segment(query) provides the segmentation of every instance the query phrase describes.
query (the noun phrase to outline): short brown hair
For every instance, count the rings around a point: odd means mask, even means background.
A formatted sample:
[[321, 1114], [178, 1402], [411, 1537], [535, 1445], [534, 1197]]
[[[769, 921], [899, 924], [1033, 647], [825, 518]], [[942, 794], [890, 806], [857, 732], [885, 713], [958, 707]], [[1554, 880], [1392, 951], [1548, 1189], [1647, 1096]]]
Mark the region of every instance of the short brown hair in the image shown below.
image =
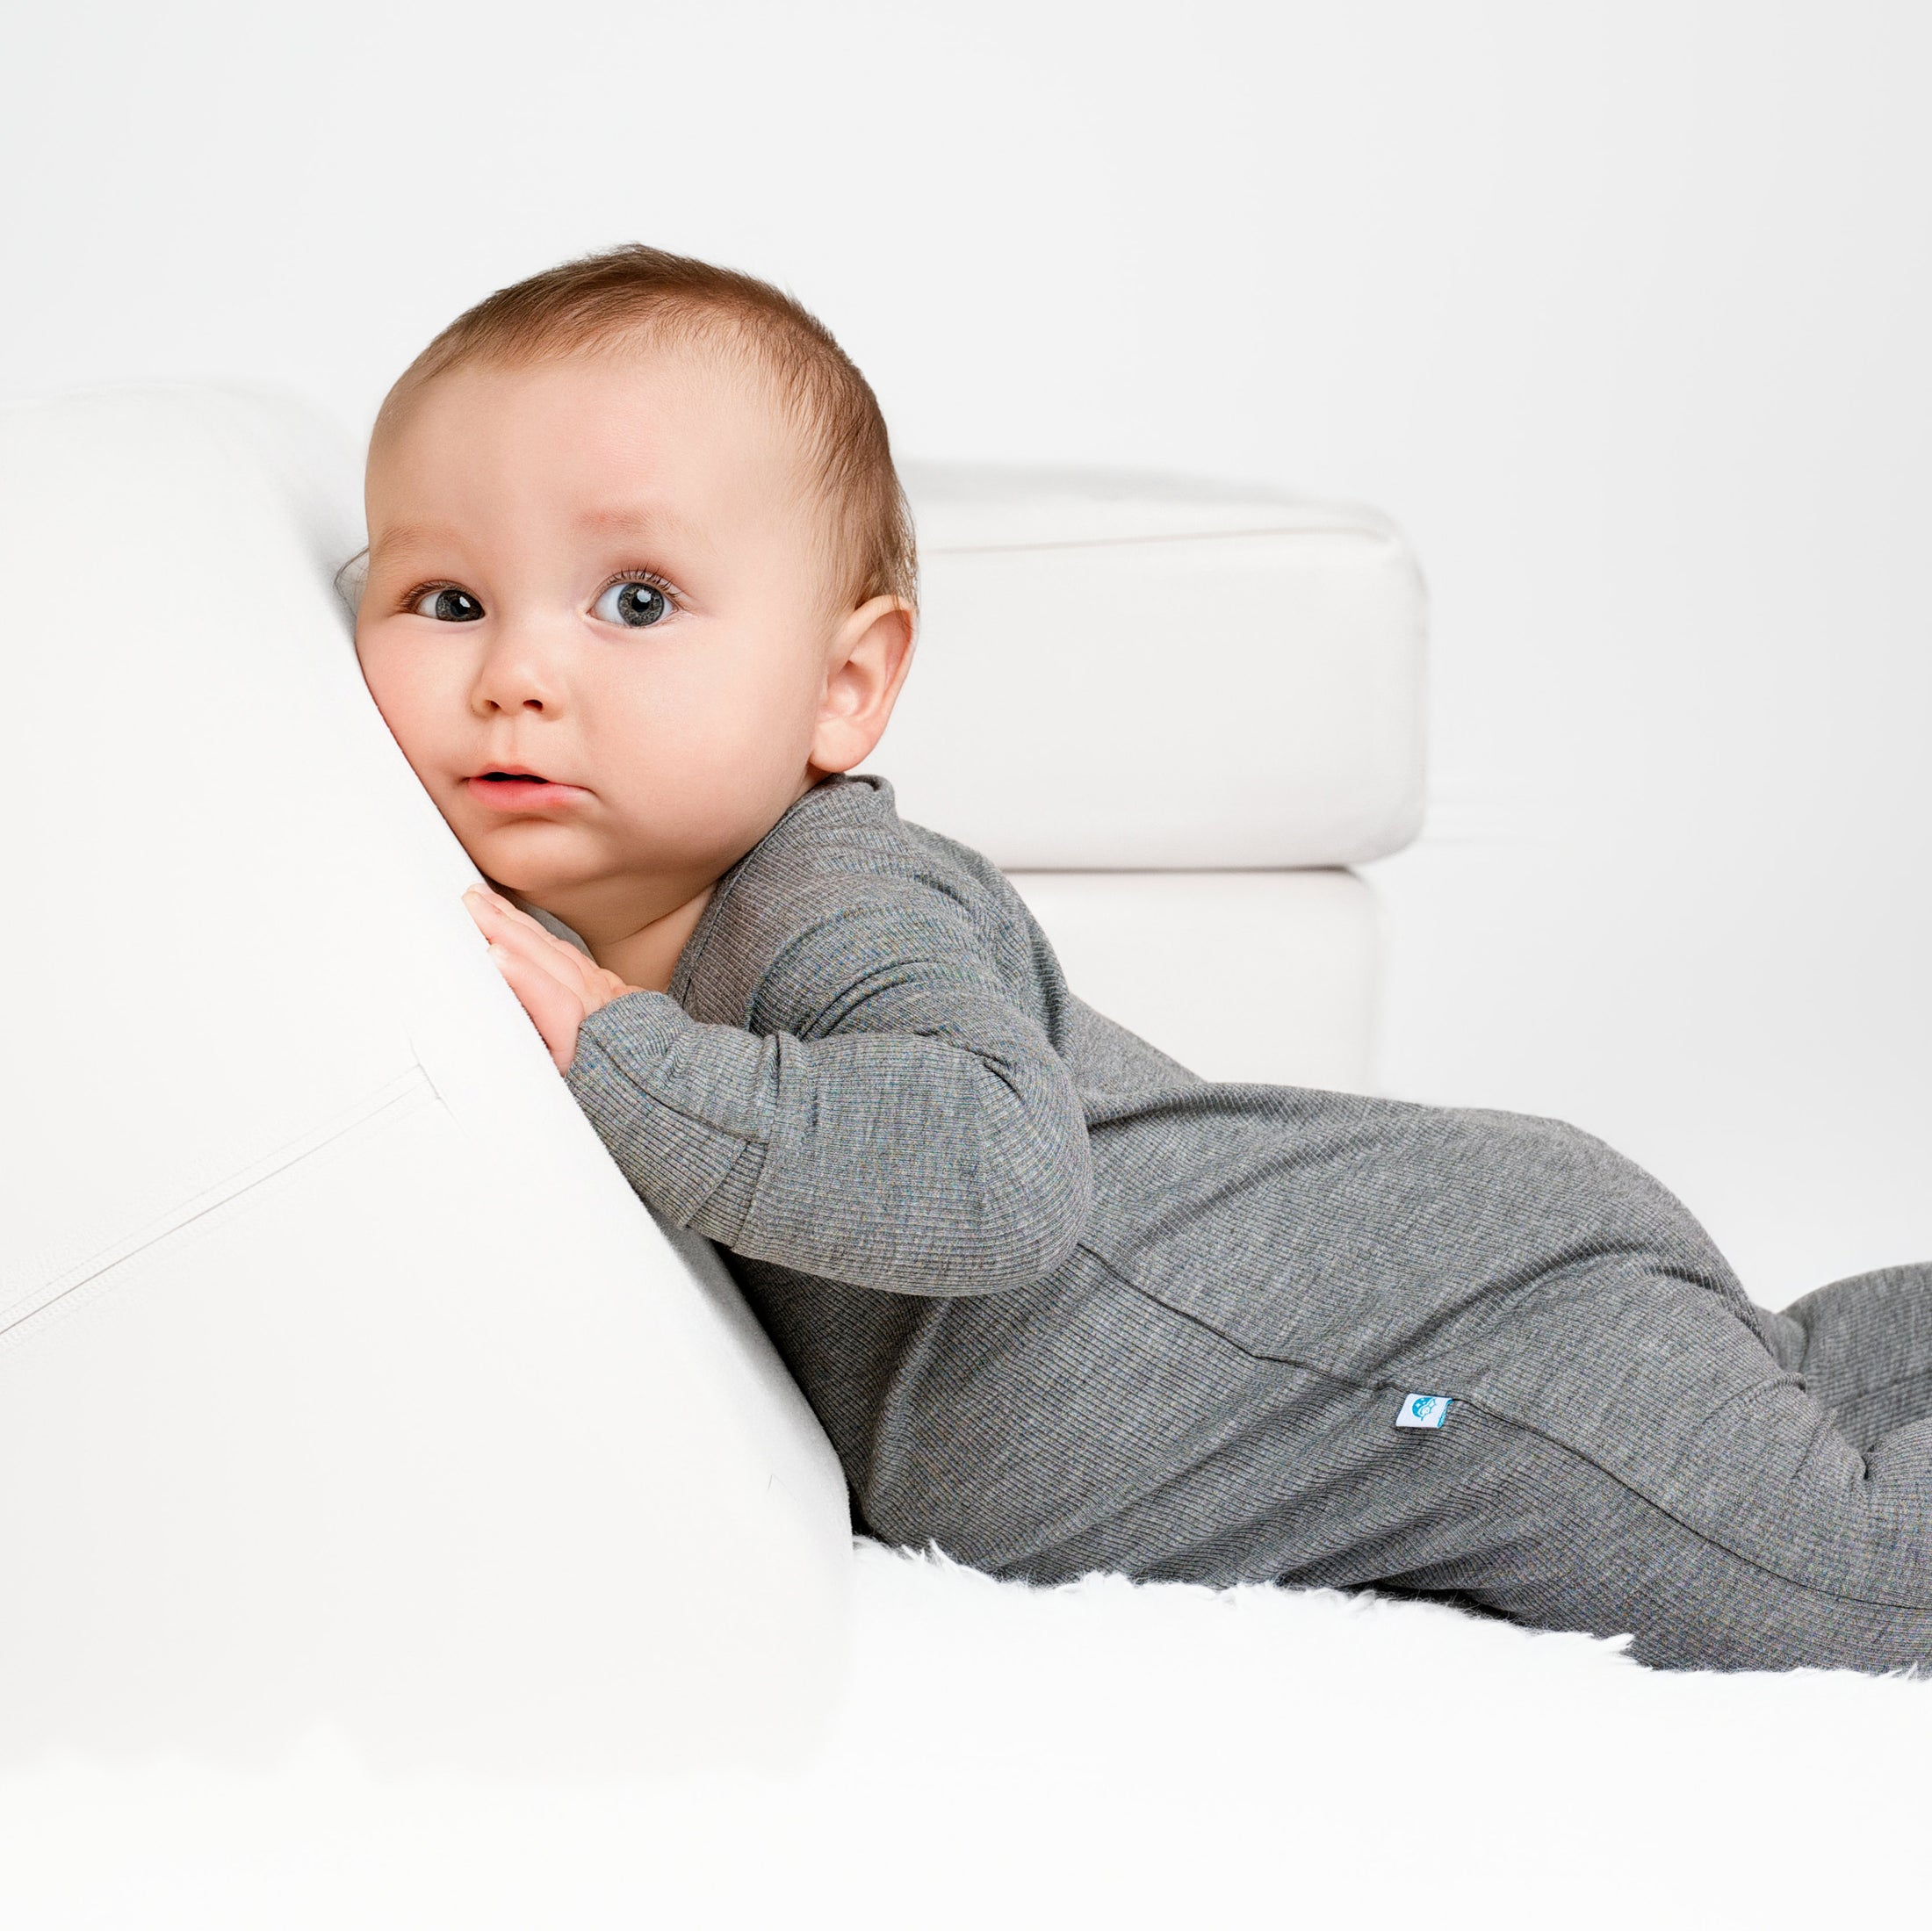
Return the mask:
[[769, 378], [802, 445], [828, 513], [826, 535], [836, 592], [850, 608], [883, 594], [917, 604], [917, 551], [912, 515], [893, 463], [886, 426], [872, 389], [824, 325], [789, 294], [754, 277], [633, 242], [576, 258], [496, 291], [445, 327], [393, 384], [375, 419], [371, 445], [393, 428], [411, 397], [434, 378], [464, 363], [515, 364], [577, 353], [660, 331], [674, 339], [717, 342], [746, 355]]

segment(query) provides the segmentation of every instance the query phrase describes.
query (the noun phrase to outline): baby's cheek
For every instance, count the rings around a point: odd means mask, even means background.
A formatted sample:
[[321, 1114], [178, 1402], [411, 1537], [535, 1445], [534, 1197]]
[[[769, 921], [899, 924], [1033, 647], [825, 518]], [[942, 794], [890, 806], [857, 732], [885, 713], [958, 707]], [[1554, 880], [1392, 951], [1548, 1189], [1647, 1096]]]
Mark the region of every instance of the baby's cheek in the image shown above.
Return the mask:
[[429, 757], [441, 734], [448, 729], [446, 712], [458, 695], [448, 688], [449, 679], [427, 660], [427, 653], [391, 648], [378, 636], [360, 652], [364, 681], [381, 716], [412, 764]]

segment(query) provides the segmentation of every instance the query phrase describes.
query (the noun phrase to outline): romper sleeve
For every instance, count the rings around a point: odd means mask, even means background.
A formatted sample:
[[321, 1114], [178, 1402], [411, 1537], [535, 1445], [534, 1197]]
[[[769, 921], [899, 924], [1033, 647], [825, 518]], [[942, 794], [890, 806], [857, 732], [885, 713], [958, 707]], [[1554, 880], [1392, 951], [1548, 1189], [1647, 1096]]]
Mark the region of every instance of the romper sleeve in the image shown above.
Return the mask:
[[1084, 1109], [1070, 1070], [1036, 1021], [1010, 998], [967, 912], [948, 894], [917, 878], [847, 875], [800, 912], [756, 984], [746, 1028], [696, 1020], [668, 994], [640, 989], [609, 1003], [585, 1020], [566, 1083], [635, 1191], [652, 1207], [739, 1254], [847, 1284], [920, 1296], [980, 1294], [1029, 1285], [1048, 1276], [1071, 1254], [1092, 1213], [1094, 1184]]

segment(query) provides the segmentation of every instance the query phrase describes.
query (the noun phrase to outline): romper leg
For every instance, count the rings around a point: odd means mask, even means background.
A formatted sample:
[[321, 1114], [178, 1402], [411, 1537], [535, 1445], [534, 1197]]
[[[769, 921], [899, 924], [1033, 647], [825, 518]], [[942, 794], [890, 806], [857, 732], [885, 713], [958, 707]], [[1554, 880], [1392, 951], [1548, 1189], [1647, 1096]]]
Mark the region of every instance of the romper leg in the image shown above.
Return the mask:
[[[1761, 1670], [1816, 1668], [1932, 1673], [1932, 1593], [1922, 1589], [1886, 1597], [1851, 1592], [1826, 1565], [1804, 1560], [1770, 1569], [1740, 1555], [1546, 1438], [1524, 1436], [1517, 1443], [1522, 1501], [1516, 1533], [1500, 1562], [1490, 1554], [1443, 1563], [1406, 1580], [1433, 1585], [1418, 1591], [1490, 1610], [1532, 1628], [1630, 1636], [1632, 1659], [1650, 1668]], [[1932, 1454], [1932, 1427], [1919, 1423], [1892, 1437], [1896, 1457], [1922, 1495]]]
[[[1633, 1636], [1632, 1654], [1659, 1668], [1932, 1669], [1932, 1266], [1893, 1268], [1828, 1285], [1778, 1313], [1758, 1307], [1685, 1205], [1634, 1163], [1568, 1122], [1488, 1109], [1445, 1109], [1301, 1089], [1269, 1088], [1271, 1160], [1213, 1214], [1151, 1220], [1131, 1250], [1102, 1257], [1084, 1248], [1064, 1304], [1042, 1303], [1051, 1344], [1013, 1344], [1013, 1310], [964, 1301], [947, 1311], [951, 1341], [972, 1375], [903, 1429], [900, 1526], [993, 1572], [1051, 1583], [1096, 1568], [1214, 1584], [1244, 1580], [1440, 1595], [1538, 1627]], [[1449, 1397], [1438, 1427], [1401, 1425], [1417, 1392]], [[1236, 1135], [1224, 1149], [1232, 1172], [1254, 1151]]]
[[[1932, 1672], [1932, 1266], [1908, 1265], [1836, 1281], [1727, 1338], [1713, 1315], [1669, 1299], [1647, 1308], [1606, 1283], [1606, 1320], [1558, 1344], [1558, 1358], [1696, 1360], [1704, 1390], [1687, 1406], [1681, 1376], [1624, 1376], [1626, 1434], [1592, 1416], [1582, 1428], [1566, 1426], [1560, 1401], [1532, 1416], [1503, 1399], [1465, 1405], [1466, 1456], [1507, 1501], [1496, 1515], [1507, 1531], [1390, 1578], [1401, 1589], [1460, 1596], [1532, 1626], [1633, 1636], [1632, 1656], [1651, 1667], [1742, 1669], [1813, 1667]], [[1769, 1328], [1759, 1367], [1741, 1336]]]
[[1813, 1290], [1770, 1318], [1775, 1330], [1769, 1342], [1783, 1365], [1796, 1371], [1847, 1438], [1864, 1452], [1893, 1430], [1932, 1414], [1932, 1264], [1907, 1264], [1849, 1277]]

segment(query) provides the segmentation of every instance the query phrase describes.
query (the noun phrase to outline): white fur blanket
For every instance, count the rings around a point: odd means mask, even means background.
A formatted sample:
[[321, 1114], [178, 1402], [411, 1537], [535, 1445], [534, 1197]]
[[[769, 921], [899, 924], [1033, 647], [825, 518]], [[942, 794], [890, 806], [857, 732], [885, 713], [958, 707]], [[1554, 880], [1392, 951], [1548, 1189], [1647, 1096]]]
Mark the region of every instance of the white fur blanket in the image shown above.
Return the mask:
[[645, 1786], [525, 1789], [373, 1780], [325, 1745], [251, 1776], [177, 1764], [117, 1772], [73, 1766], [0, 1780], [0, 1921], [14, 1931], [57, 1927], [461, 1927], [461, 1931], [602, 1931], [602, 1927], [1193, 1925], [1230, 1913], [1265, 1925], [1789, 1925], [1871, 1921], [1884, 1902], [1916, 1922], [1928, 1876], [1932, 1691], [1924, 1681], [1820, 1671], [1744, 1675], [1646, 1671], [1611, 1641], [1532, 1632], [1432, 1603], [1256, 1586], [1225, 1591], [1098, 1576], [1051, 1590], [993, 1580], [945, 1560], [860, 1542], [851, 1694], [818, 1761], [788, 1778], [715, 1773]]

